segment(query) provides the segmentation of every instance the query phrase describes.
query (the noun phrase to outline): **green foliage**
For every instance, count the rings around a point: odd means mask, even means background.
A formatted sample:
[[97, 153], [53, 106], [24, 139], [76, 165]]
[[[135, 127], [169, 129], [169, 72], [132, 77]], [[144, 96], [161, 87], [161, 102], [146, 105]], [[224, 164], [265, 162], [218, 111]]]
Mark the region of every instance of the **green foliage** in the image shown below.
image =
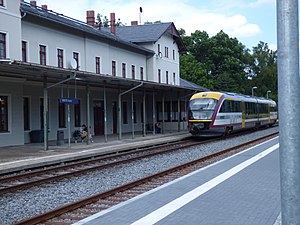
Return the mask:
[[180, 73], [182, 77], [201, 86], [214, 90], [228, 91], [251, 95], [253, 86], [258, 86], [254, 93], [258, 96], [266, 97], [267, 90], [270, 90], [269, 97], [277, 101], [277, 69], [276, 52], [269, 49], [266, 43], [261, 42], [253, 49], [252, 53], [241, 43], [235, 38], [231, 38], [222, 30], [214, 36], [210, 37], [206, 32], [197, 30], [189, 36], [186, 36], [185, 30], [180, 29], [179, 33], [189, 53], [180, 57]]

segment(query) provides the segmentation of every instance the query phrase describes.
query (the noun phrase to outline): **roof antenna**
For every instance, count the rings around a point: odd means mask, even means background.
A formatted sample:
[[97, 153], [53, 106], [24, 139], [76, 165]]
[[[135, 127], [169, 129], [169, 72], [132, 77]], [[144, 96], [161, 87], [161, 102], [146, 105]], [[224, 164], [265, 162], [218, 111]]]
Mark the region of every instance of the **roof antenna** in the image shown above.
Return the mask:
[[139, 23], [141, 26], [141, 15], [143, 11], [141, 6], [139, 9], [140, 9], [139, 18]]

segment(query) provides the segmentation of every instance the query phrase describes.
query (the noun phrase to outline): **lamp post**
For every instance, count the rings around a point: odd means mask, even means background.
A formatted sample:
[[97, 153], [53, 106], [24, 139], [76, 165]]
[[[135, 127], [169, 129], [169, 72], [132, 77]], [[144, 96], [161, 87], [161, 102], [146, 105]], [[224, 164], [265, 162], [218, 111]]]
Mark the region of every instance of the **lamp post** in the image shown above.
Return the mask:
[[255, 87], [252, 87], [252, 96], [254, 96], [254, 89], [257, 89], [256, 85]]
[[267, 93], [266, 97], [267, 95], [267, 100], [268, 98], [268, 93], [271, 93], [270, 89], [269, 91], [268, 89]]

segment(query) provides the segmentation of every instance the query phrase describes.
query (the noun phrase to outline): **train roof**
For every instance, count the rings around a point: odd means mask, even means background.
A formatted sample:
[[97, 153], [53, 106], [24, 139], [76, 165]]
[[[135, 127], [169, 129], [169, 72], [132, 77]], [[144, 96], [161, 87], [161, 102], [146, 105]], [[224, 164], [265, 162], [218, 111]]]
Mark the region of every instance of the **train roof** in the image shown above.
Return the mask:
[[227, 99], [233, 100], [237, 100], [250, 102], [267, 103], [271, 104], [276, 105], [276, 102], [271, 99], [265, 99], [267, 98], [245, 95], [237, 93], [227, 92], [219, 92], [207, 91], [205, 92], [200, 92], [193, 95], [190, 100], [191, 100], [199, 98], [212, 98], [218, 100], [219, 100], [223, 97]]

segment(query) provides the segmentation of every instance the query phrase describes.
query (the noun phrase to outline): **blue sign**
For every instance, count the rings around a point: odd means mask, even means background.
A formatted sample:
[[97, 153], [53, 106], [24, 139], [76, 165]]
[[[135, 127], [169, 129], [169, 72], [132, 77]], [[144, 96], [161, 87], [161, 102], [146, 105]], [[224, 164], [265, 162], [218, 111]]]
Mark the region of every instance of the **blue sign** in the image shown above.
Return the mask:
[[64, 104], [79, 104], [79, 99], [75, 98], [60, 98], [59, 101], [59, 103]]

